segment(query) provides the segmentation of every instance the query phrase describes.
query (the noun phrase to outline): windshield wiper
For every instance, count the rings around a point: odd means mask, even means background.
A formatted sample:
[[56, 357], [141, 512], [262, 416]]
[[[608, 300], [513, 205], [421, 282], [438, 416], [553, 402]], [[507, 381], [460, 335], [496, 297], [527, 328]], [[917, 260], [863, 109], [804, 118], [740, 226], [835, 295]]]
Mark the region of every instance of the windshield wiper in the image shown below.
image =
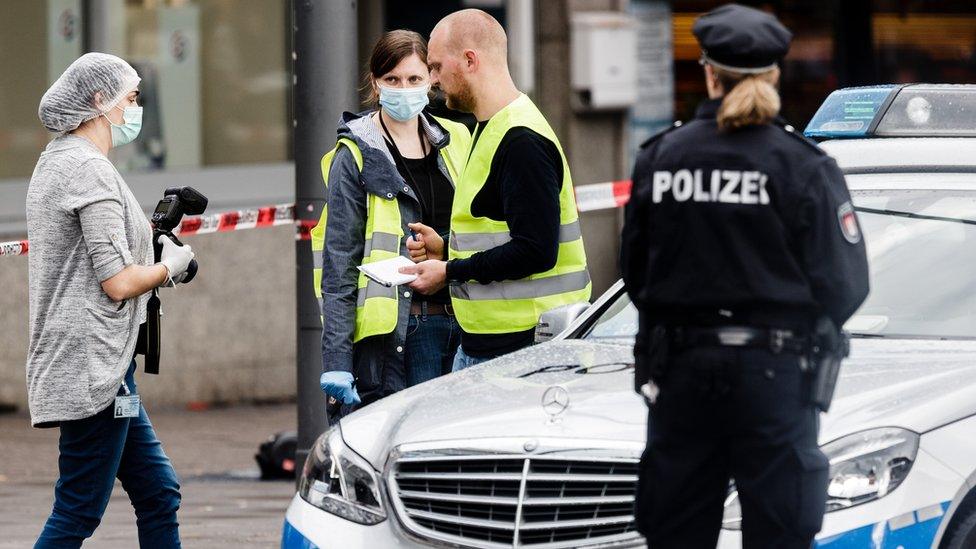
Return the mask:
[[877, 339], [882, 339], [888, 337], [883, 334], [872, 333], [856, 332], [850, 332], [850, 336], [854, 338]]
[[908, 340], [926, 340], [949, 341], [967, 341], [976, 340], [976, 336], [936, 335], [938, 334], [900, 334], [894, 333], [876, 334], [872, 334], [860, 332], [850, 332], [851, 338], [866, 339], [885, 339]]
[[864, 207], [854, 207], [855, 211], [860, 212], [909, 218], [914, 219], [934, 220], [972, 225], [976, 225], [976, 220], [928, 215], [896, 210], [868, 208]]

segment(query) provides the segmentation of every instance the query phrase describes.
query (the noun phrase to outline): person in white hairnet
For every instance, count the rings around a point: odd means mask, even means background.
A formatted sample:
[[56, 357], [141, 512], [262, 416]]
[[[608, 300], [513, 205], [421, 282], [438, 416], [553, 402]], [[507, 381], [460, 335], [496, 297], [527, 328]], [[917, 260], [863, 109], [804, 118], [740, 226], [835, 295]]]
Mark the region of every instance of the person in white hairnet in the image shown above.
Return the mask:
[[189, 246], [179, 246], [163, 236], [161, 261], [154, 264], [151, 226], [134, 195], [105, 154], [134, 140], [140, 132], [142, 111], [137, 102], [140, 77], [122, 58], [91, 52], [74, 61], [42, 97], [38, 114], [43, 125], [57, 135], [41, 154], [30, 182], [26, 207], [30, 246], [29, 265], [30, 340], [26, 367], [31, 421], [34, 427], [59, 427], [59, 472], [53, 509], [34, 547], [78, 547], [93, 534], [107, 506], [116, 477], [128, 495], [136, 513], [140, 547], [165, 548], [180, 547], [177, 518], [180, 499], [178, 479], [141, 404], [134, 378], [136, 345], [150, 290], [180, 279], [194, 255]]

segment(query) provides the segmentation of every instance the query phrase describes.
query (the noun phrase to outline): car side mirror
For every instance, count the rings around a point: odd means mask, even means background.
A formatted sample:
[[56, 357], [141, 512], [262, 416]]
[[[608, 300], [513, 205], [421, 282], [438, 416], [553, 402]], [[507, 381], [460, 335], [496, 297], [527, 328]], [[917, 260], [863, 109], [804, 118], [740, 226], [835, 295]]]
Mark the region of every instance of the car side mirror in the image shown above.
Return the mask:
[[589, 308], [590, 304], [586, 302], [579, 302], [561, 306], [550, 310], [542, 314], [535, 330], [535, 342], [539, 343], [551, 340], [566, 329]]

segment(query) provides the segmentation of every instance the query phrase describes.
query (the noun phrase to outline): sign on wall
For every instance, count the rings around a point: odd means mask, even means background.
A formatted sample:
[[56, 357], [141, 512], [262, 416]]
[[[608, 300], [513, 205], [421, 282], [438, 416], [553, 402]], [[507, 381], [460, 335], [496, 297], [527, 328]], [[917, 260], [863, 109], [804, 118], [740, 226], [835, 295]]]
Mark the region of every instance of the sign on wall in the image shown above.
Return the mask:
[[184, 6], [160, 8], [158, 28], [158, 64], [160, 84], [159, 95], [160, 107], [168, 166], [199, 166], [202, 162], [201, 62], [200, 57], [201, 38], [199, 28], [199, 6], [189, 4]]
[[668, 0], [631, 0], [630, 11], [637, 21], [638, 28], [637, 51], [637, 84], [638, 92], [637, 101], [631, 111], [630, 133], [632, 154], [636, 152], [638, 146], [647, 139], [670, 125], [674, 116], [674, 83], [673, 60], [672, 15]]

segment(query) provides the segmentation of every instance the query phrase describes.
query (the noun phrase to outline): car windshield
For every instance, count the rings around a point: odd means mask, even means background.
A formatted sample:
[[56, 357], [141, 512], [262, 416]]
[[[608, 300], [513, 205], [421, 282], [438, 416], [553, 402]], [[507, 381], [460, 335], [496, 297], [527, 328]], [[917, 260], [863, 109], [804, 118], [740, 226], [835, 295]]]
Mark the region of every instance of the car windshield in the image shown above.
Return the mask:
[[[871, 190], [852, 192], [864, 235], [869, 258], [871, 291], [867, 300], [844, 327], [854, 334], [869, 337], [976, 338], [976, 191], [956, 190]], [[582, 338], [631, 344], [637, 330], [637, 313], [626, 294], [622, 294], [600, 314], [583, 334]]]

